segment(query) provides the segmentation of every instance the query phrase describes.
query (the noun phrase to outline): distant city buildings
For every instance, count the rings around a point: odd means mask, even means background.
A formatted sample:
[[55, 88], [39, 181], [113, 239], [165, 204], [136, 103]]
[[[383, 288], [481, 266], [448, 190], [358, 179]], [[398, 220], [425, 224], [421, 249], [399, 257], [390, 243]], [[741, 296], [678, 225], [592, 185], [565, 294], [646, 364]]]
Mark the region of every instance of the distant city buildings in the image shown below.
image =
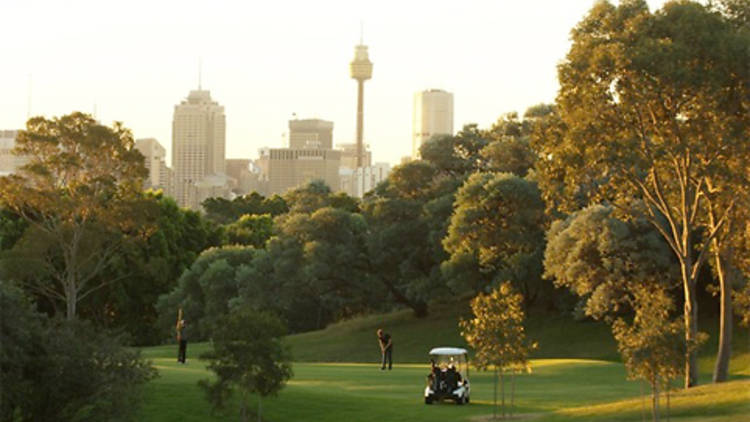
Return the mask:
[[339, 170], [341, 159], [341, 151], [332, 149], [333, 139], [333, 122], [317, 119], [289, 120], [289, 148], [264, 148], [259, 151], [260, 156], [256, 162], [259, 172], [259, 181], [265, 195], [280, 194], [314, 180], [323, 180], [333, 191], [337, 191], [340, 185]]
[[232, 192], [237, 195], [245, 195], [255, 191], [260, 192], [264, 191], [264, 187], [259, 180], [260, 171], [251, 159], [226, 159], [226, 173], [232, 183]]
[[162, 190], [165, 195], [174, 196], [174, 175], [172, 170], [166, 164], [166, 150], [155, 138], [144, 138], [142, 139], [137, 139], [135, 145], [136, 149], [144, 156], [145, 162], [145, 166], [148, 171], [148, 176], [144, 182], [144, 188], [158, 190]]
[[412, 158], [416, 159], [420, 157], [419, 150], [422, 144], [435, 135], [453, 135], [453, 94], [439, 89], [431, 89], [423, 91], [417, 92], [414, 95], [413, 120], [412, 145]]
[[19, 132], [16, 130], [0, 130], [0, 176], [11, 174], [16, 172], [17, 169], [22, 166], [28, 161], [26, 157], [16, 155], [11, 151], [15, 148], [16, 138]]
[[229, 196], [228, 178], [225, 173], [225, 116], [223, 107], [211, 99], [210, 91], [200, 89], [191, 91], [188, 97], [174, 108], [172, 135], [172, 161], [175, 179], [175, 199], [180, 206], [197, 209], [200, 203], [209, 196]]
[[333, 149], [333, 122], [319, 119], [295, 119], [289, 121], [289, 148], [298, 149]]
[[342, 167], [340, 171], [341, 181], [341, 191], [342, 191], [353, 197], [362, 198], [368, 192], [372, 190], [381, 182], [385, 180], [390, 172], [391, 168], [390, 164], [386, 163], [377, 163], [373, 166], [361, 167], [354, 169]]
[[[341, 150], [341, 169], [357, 169], [357, 143], [343, 143], [341, 144], [337, 144], [337, 149]], [[363, 165], [366, 167], [370, 166], [372, 161], [372, 154], [367, 145], [364, 145]]]

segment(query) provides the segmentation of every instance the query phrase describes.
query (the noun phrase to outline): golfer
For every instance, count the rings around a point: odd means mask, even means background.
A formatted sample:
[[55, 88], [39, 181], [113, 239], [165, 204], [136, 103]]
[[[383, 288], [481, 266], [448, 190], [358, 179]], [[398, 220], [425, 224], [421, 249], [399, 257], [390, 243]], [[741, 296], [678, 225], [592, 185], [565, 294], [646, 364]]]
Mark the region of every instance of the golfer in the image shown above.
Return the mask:
[[387, 360], [388, 366], [388, 370], [392, 370], [392, 356], [393, 346], [392, 339], [390, 334], [384, 333], [382, 329], [378, 329], [376, 333], [381, 350], [382, 356], [382, 363], [381, 370], [385, 370]]
[[178, 323], [176, 328], [177, 334], [177, 339], [179, 344], [178, 357], [178, 363], [186, 364], [187, 335], [186, 322], [183, 318]]

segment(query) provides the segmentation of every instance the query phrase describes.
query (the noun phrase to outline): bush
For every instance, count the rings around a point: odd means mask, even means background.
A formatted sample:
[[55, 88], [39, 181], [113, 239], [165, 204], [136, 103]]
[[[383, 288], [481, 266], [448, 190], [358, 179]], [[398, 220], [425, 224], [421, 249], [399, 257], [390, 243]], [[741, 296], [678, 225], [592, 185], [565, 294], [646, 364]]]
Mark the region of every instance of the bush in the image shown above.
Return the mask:
[[0, 309], [2, 325], [2, 352], [0, 356], [0, 367], [2, 371], [2, 385], [13, 385], [12, 391], [2, 390], [1, 420], [6, 421], [124, 421], [133, 419], [140, 400], [140, 387], [155, 376], [156, 370], [149, 363], [141, 359], [138, 352], [124, 347], [124, 339], [99, 330], [89, 323], [76, 320], [71, 321], [51, 320], [39, 315], [16, 289], [0, 281]]

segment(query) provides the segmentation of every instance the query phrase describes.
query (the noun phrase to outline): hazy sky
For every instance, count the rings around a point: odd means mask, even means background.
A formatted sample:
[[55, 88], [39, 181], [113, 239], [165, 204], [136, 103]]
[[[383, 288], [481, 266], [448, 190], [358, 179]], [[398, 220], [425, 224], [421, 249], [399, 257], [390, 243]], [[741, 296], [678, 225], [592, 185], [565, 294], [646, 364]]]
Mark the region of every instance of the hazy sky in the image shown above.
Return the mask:
[[[202, 84], [227, 111], [227, 158], [256, 158], [260, 146], [280, 147], [292, 112], [301, 118], [322, 118], [334, 122], [334, 143], [354, 142], [356, 115], [356, 82], [349, 77], [348, 66], [360, 37], [360, 21], [364, 21], [364, 40], [374, 64], [373, 78], [365, 84], [365, 142], [370, 144], [375, 160], [396, 163], [411, 151], [412, 95], [417, 90], [436, 87], [455, 93], [454, 129], [472, 121], [486, 128], [507, 111], [522, 112], [531, 105], [553, 101], [557, 91], [556, 66], [569, 49], [569, 31], [593, 5], [593, 0], [395, 1], [164, 1], [0, 0], [0, 129], [22, 128], [28, 113], [29, 80], [31, 75], [31, 115], [58, 116], [76, 110], [94, 112], [102, 122], [122, 121], [138, 137], [156, 137], [171, 154], [171, 126], [173, 107], [198, 86], [198, 61], [203, 58]], [[664, 0], [648, 0], [652, 9], [662, 6]]]

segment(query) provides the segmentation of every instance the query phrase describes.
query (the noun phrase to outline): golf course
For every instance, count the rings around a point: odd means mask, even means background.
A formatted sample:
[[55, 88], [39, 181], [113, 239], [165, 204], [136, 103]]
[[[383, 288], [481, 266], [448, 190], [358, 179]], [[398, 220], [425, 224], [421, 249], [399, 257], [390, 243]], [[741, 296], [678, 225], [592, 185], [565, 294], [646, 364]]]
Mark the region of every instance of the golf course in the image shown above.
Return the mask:
[[[431, 347], [445, 345], [464, 346], [456, 324], [461, 310], [456, 306], [439, 310], [426, 318], [416, 319], [407, 311], [358, 318], [332, 325], [324, 330], [289, 336], [286, 340], [294, 357], [294, 375], [278, 396], [262, 399], [263, 421], [478, 421], [490, 419], [493, 413], [493, 373], [471, 369], [471, 404], [458, 406], [450, 402], [426, 406], [422, 396], [429, 367], [427, 352]], [[528, 325], [529, 336], [539, 341], [540, 347], [531, 362], [533, 372], [517, 376], [515, 380], [514, 419], [541, 421], [640, 421], [644, 415], [650, 419], [650, 399], [648, 387], [637, 382], [627, 381], [624, 366], [620, 361], [613, 341], [606, 325], [589, 322], [579, 322], [559, 317], [531, 318]], [[142, 354], [158, 368], [159, 376], [147, 385], [140, 421], [219, 421], [237, 419], [237, 406], [230, 406], [222, 413], [212, 413], [203, 391], [197, 385], [198, 380], [209, 378], [211, 374], [197, 357], [210, 346], [206, 343], [195, 343], [188, 346], [188, 363], [183, 365], [176, 363], [176, 345], [142, 348]], [[672, 420], [696, 422], [736, 422], [750, 420], [750, 356], [746, 329], [737, 329], [730, 381], [722, 384], [710, 384], [714, 347], [709, 340], [700, 355], [700, 387], [684, 391], [677, 380], [670, 396], [670, 416]], [[381, 325], [393, 334], [395, 363], [393, 371], [380, 371], [378, 363], [379, 356], [374, 331]], [[506, 379], [506, 410], [510, 394], [510, 380]], [[253, 411], [257, 408], [257, 398], [250, 398]], [[666, 406], [666, 397], [662, 396], [662, 406]]]

